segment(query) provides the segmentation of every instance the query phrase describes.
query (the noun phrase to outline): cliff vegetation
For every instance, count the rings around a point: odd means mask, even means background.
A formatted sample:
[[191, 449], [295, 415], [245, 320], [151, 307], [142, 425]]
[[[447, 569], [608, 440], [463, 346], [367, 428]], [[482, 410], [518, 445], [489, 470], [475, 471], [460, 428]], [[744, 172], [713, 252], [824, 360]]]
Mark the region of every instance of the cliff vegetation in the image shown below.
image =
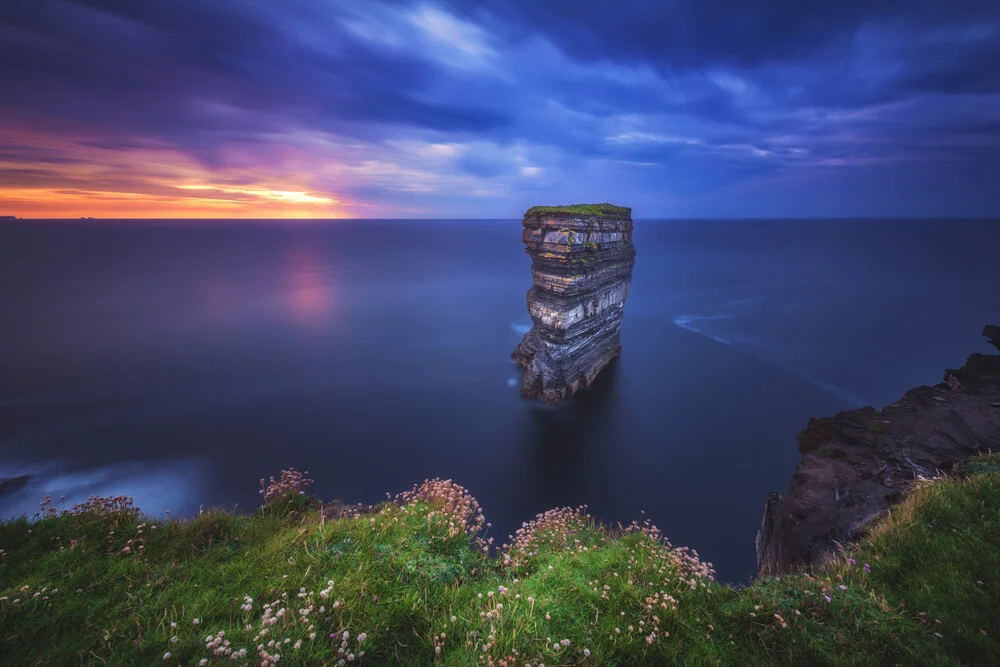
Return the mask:
[[496, 549], [480, 506], [466, 490], [450, 481], [433, 480], [372, 508], [320, 503], [309, 495], [306, 476], [291, 470], [261, 486], [264, 505], [251, 516], [211, 510], [188, 520], [145, 517], [127, 498], [104, 498], [61, 510], [44, 501], [38, 516], [0, 523], [0, 663], [14, 665], [55, 664], [168, 665], [297, 664], [585, 665], [660, 664], [1000, 664], [1000, 455], [977, 457], [951, 477], [921, 481], [854, 546], [810, 572], [767, 577], [741, 587], [720, 584], [694, 551], [674, 547], [648, 522], [613, 529], [596, 522], [583, 508], [551, 510], [530, 522]]
[[630, 217], [631, 213], [631, 208], [616, 206], [609, 203], [603, 203], [599, 204], [581, 204], [557, 206], [537, 206], [529, 208], [524, 215], [529, 216], [547, 214], [563, 214], [593, 216], [620, 217]]

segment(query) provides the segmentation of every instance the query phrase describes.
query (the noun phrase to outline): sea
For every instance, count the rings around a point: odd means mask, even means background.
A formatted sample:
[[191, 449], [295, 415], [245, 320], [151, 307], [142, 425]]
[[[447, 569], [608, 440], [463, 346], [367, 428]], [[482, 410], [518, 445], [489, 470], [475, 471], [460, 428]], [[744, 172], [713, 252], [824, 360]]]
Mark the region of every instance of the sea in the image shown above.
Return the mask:
[[7, 221], [0, 223], [0, 479], [30, 474], [28, 484], [0, 497], [0, 517], [32, 516], [47, 493], [58, 507], [99, 495], [129, 495], [149, 515], [189, 516], [213, 506], [252, 512], [259, 504], [259, 481], [290, 467], [308, 472], [318, 497], [371, 504], [433, 477], [452, 478], [479, 499], [497, 545], [540, 511], [581, 504], [608, 526], [650, 519], [676, 545], [690, 546], [728, 582], [745, 582], [755, 574], [754, 540], [768, 491], [786, 489], [799, 456], [796, 437], [811, 417], [891, 403], [912, 386], [937, 383], [971, 353], [991, 351], [980, 333], [985, 323], [1000, 323], [1000, 220], [635, 220], [637, 258], [621, 333], [623, 354], [571, 403], [553, 409], [522, 398], [510, 354], [530, 325], [525, 298], [532, 279], [518, 220], [230, 220]]

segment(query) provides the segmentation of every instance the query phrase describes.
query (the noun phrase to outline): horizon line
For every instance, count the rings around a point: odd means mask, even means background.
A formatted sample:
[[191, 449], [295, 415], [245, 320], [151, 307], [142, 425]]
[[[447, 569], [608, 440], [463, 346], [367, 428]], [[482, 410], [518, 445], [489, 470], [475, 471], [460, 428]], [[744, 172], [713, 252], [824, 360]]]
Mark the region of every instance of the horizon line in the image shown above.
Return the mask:
[[[105, 221], [189, 221], [208, 222], [212, 221], [313, 222], [372, 221], [500, 221], [521, 220], [523, 216], [513, 217], [435, 217], [431, 216], [413, 217], [349, 217], [327, 218], [277, 217], [211, 217], [207, 218], [191, 217], [105, 217], [89, 216], [84, 218], [76, 217], [34, 217], [0, 216], [0, 222], [27, 221], [94, 222]], [[738, 221], [809, 220], [974, 220], [993, 221], [1000, 220], [1000, 214], [980, 216], [950, 215], [916, 216], [895, 215], [831, 216], [682, 216], [675, 217], [661, 216], [633, 216], [632, 220], [665, 221], [725, 220]]]

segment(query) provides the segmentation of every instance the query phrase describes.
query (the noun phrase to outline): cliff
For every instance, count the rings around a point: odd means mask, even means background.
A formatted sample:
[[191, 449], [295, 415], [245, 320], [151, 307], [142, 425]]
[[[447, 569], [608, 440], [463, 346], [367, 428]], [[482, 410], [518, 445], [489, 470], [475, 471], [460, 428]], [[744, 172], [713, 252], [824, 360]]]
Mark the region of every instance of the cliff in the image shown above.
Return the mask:
[[715, 582], [711, 566], [686, 547], [673, 547], [649, 521], [610, 528], [580, 508], [558, 508], [536, 515], [499, 547], [481, 534], [490, 525], [472, 493], [450, 480], [431, 479], [375, 507], [322, 502], [307, 492], [308, 478], [291, 469], [261, 488], [264, 505], [248, 515], [210, 509], [188, 519], [144, 516], [128, 497], [99, 498], [59, 511], [47, 497], [37, 517], [0, 522], [0, 665], [69, 665], [90, 662], [106, 665], [397, 665], [734, 665], [1000, 665], [1000, 549], [1000, 455], [976, 457], [952, 476], [915, 488], [892, 515], [879, 520], [869, 539], [811, 572], [764, 578], [737, 588]]
[[[803, 456], [794, 473], [788, 493], [769, 493], [756, 543], [758, 567], [760, 574], [782, 572], [822, 561], [836, 547], [855, 538], [866, 525], [900, 497], [917, 476], [930, 478], [981, 451], [1000, 449], [1000, 355], [971, 354], [962, 369], [945, 371], [944, 381], [932, 387], [920, 385], [880, 412], [871, 407], [841, 412], [831, 418], [813, 418], [796, 439]], [[1000, 328], [988, 325], [982, 333], [1000, 350]]]
[[523, 220], [523, 240], [532, 262], [533, 283], [527, 295], [527, 305], [534, 324], [511, 356], [524, 370], [521, 393], [551, 403], [563, 401], [593, 382], [597, 375], [621, 350], [619, 335], [625, 302], [629, 292], [635, 253], [632, 237], [631, 209], [604, 204], [557, 207], [535, 207], [527, 211]]

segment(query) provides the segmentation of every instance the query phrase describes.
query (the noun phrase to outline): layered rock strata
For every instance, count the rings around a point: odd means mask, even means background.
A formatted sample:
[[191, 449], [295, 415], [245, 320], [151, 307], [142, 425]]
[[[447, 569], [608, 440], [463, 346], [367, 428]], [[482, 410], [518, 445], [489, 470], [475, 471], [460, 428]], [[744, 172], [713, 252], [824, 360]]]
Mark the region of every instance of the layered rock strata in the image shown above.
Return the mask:
[[[769, 493], [756, 543], [759, 574], [773, 574], [820, 562], [837, 547], [856, 538], [868, 523], [901, 497], [916, 477], [932, 477], [981, 451], [1000, 449], [1000, 355], [975, 354], [970, 355], [962, 369], [946, 371], [942, 383], [910, 389], [901, 399], [879, 411], [871, 407], [841, 412], [830, 418], [813, 418], [797, 438], [802, 458], [795, 471], [787, 494]], [[1000, 328], [989, 326], [982, 332], [1000, 349]]]
[[551, 404], [565, 400], [594, 381], [598, 374], [621, 350], [619, 334], [626, 300], [629, 293], [635, 253], [632, 237], [631, 209], [603, 204], [560, 207], [535, 207], [527, 211], [523, 220], [523, 240], [532, 262], [533, 283], [527, 294], [527, 304], [533, 325], [511, 356], [524, 370], [521, 393]]

